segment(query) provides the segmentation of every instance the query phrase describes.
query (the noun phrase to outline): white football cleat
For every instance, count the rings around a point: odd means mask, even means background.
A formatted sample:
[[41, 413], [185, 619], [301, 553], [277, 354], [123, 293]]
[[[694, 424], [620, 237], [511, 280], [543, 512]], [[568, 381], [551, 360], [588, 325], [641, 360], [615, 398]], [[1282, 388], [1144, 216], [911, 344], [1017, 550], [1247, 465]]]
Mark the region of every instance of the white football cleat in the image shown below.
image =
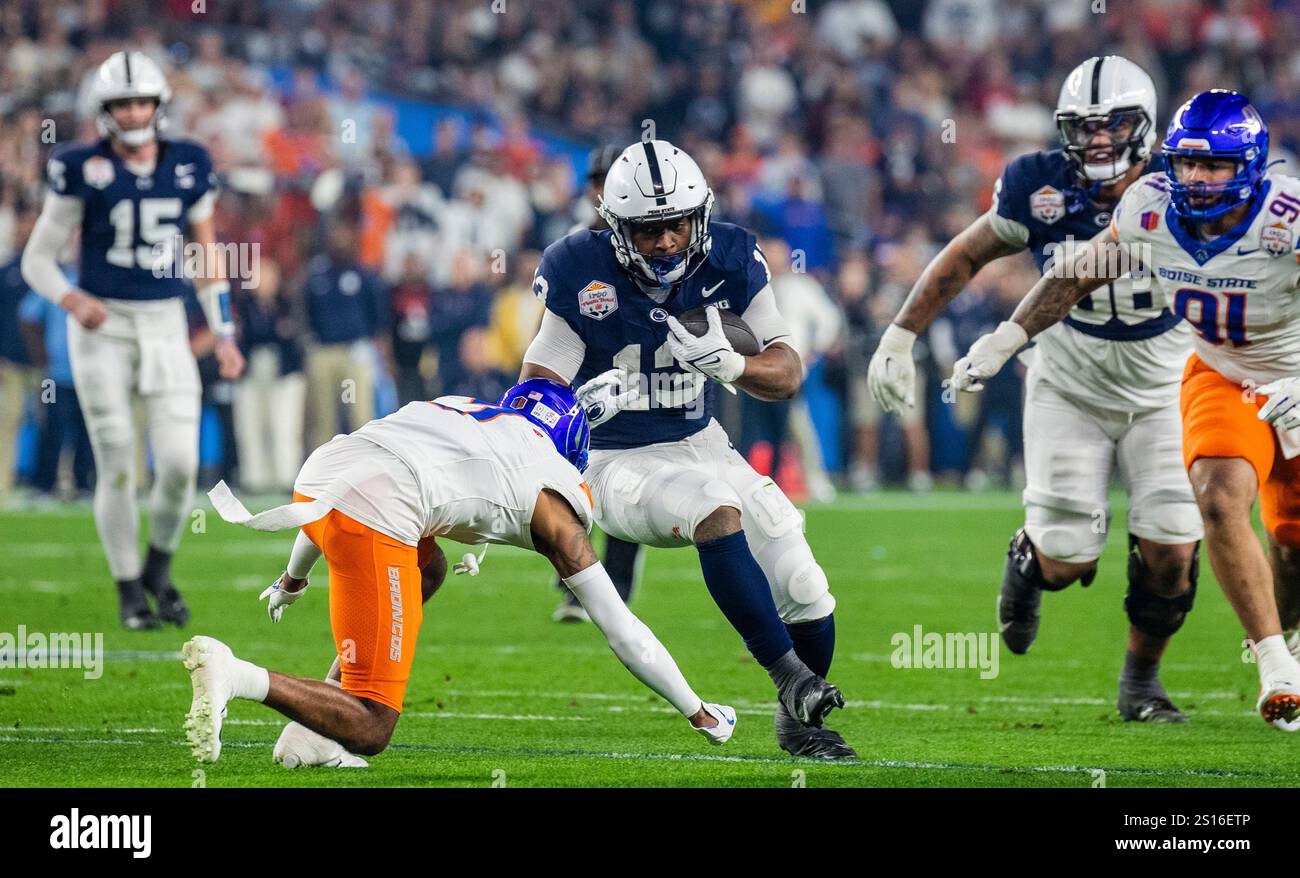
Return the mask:
[[1257, 708], [1264, 720], [1280, 730], [1291, 732], [1300, 730], [1300, 687], [1288, 681], [1273, 681], [1261, 687], [1261, 693], [1257, 703]]
[[717, 725], [712, 727], [693, 727], [715, 745], [725, 744], [733, 734], [737, 719], [736, 711], [730, 706], [704, 702], [702, 708], [717, 720]]
[[314, 766], [352, 768], [365, 768], [369, 766], [366, 760], [349, 752], [340, 744], [295, 721], [287, 724], [276, 742], [273, 752], [274, 761], [288, 769]]
[[1284, 639], [1288, 650], [1293, 657], [1300, 661], [1300, 629], [1283, 632]]
[[233, 695], [234, 655], [227, 645], [211, 637], [195, 636], [183, 645], [182, 654], [185, 667], [190, 671], [193, 694], [192, 703], [185, 722], [186, 736], [194, 758], [203, 762], [217, 762], [221, 748], [220, 732], [227, 705]]

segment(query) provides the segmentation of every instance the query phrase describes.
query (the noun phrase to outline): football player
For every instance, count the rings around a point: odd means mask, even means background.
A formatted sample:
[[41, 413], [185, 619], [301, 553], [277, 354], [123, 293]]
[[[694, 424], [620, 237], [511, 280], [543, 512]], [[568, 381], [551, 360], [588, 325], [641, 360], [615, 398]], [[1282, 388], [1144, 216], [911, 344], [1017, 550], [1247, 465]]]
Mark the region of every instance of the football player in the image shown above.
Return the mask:
[[[1036, 640], [1042, 593], [1093, 582], [1109, 528], [1108, 488], [1117, 469], [1128, 491], [1128, 588], [1124, 605], [1131, 623], [1117, 706], [1125, 720], [1182, 722], [1186, 717], [1171, 703], [1158, 678], [1159, 660], [1193, 604], [1197, 573], [1196, 550], [1203, 531], [1188, 479], [1179, 459], [1180, 430], [1176, 405], [1180, 371], [1191, 345], [1190, 332], [1164, 299], [1119, 277], [1078, 302], [1068, 316], [1038, 339], [1027, 376], [1024, 410], [1025, 524], [1011, 539], [997, 606], [1002, 639], [1013, 653], [1024, 654]], [[1008, 165], [995, 188], [992, 208], [950, 243], [928, 266], [885, 334], [869, 366], [869, 388], [881, 406], [893, 412], [914, 404], [913, 342], [988, 262], [1028, 249], [1041, 271], [1048, 272], [1059, 250], [1074, 240], [1084, 243], [1109, 224], [1115, 205], [1147, 168], [1156, 135], [1156, 92], [1147, 72], [1123, 57], [1092, 57], [1071, 71], [1061, 89], [1055, 115], [1063, 147], [1022, 156]]]
[[[47, 164], [47, 200], [21, 261], [22, 275], [33, 289], [69, 313], [69, 352], [77, 393], [91, 439], [97, 472], [93, 510], [99, 537], [118, 588], [121, 623], [128, 629], [157, 628], [162, 621], [184, 626], [190, 613], [171, 579], [170, 565], [190, 507], [197, 468], [200, 385], [182, 299], [189, 285], [177, 265], [179, 240], [202, 246], [204, 255], [217, 252], [214, 228], [215, 177], [207, 150], [193, 141], [161, 139], [170, 90], [160, 68], [143, 52], [116, 52], [101, 65], [92, 83], [101, 141], [57, 149]], [[227, 283], [218, 260], [204, 259], [196, 283], [207, 321], [217, 337], [216, 354], [223, 379], [237, 379], [245, 365], [233, 335]], [[133, 403], [138, 397], [145, 406], [154, 471], [147, 556], [140, 557], [136, 495], [136, 454]], [[71, 288], [58, 266], [58, 255], [74, 231], [80, 231], [80, 286]], [[157, 601], [156, 615], [146, 595]]]
[[[609, 170], [622, 151], [619, 147], [607, 144], [594, 149], [589, 153], [587, 179], [581, 206], [584, 215], [590, 211], [589, 222], [580, 222], [570, 229], [570, 233], [586, 229], [598, 231], [609, 227], [599, 210], [605, 180]], [[636, 582], [643, 567], [644, 553], [640, 545], [606, 534], [604, 565], [624, 601], [629, 602]], [[564, 590], [564, 598], [551, 617], [558, 622], [579, 622], [590, 621], [571, 591]]]
[[[521, 377], [584, 382], [579, 395], [593, 423], [590, 480], [600, 529], [622, 540], [659, 547], [696, 546], [707, 590], [777, 687], [776, 736], [781, 747], [794, 755], [851, 759], [855, 753], [838, 734], [821, 726], [825, 713], [844, 702], [839, 690], [825, 681], [834, 652], [834, 598], [804, 536], [802, 516], [770, 478], [757, 474], [734, 448], [711, 412], [717, 387], [735, 384], [760, 399], [788, 399], [798, 391], [803, 371], [770, 287], [770, 274], [753, 235], [740, 227], [710, 220], [714, 197], [696, 163], [683, 151], [660, 139], [626, 147], [607, 174], [600, 211], [609, 229], [573, 233], [547, 247], [535, 278], [535, 292], [547, 304], [539, 332], [526, 353]], [[743, 357], [724, 335], [719, 308], [738, 313], [757, 338], [762, 353]], [[697, 338], [676, 317], [706, 305], [709, 330]]]
[[209, 493], [222, 518], [262, 530], [301, 527], [286, 574], [265, 593], [273, 621], [303, 595], [310, 566], [324, 553], [330, 570], [330, 616], [338, 657], [328, 680], [318, 681], [271, 672], [235, 657], [226, 645], [209, 637], [194, 637], [183, 647], [184, 664], [191, 672], [193, 699], [185, 726], [194, 757], [202, 761], [218, 760], [223, 713], [232, 697], [261, 701], [292, 719], [275, 748], [276, 759], [287, 765], [353, 765], [385, 749], [400, 714], [422, 619], [422, 603], [438, 588], [446, 571], [446, 559], [434, 538], [441, 536], [464, 543], [508, 543], [546, 555], [630, 672], [678, 709], [710, 741], [719, 745], [730, 738], [737, 718], [730, 707], [702, 703], [654, 634], [626, 608], [590, 546], [591, 498], [580, 471], [586, 467], [590, 432], [584, 412], [570, 388], [539, 378], [511, 387], [497, 404], [451, 396], [416, 402], [317, 448], [298, 474], [293, 503], [251, 517], [223, 482]]
[[[1292, 731], [1300, 725], [1300, 666], [1289, 651], [1283, 634], [1300, 626], [1300, 437], [1296, 406], [1300, 393], [1300, 275], [1296, 237], [1300, 229], [1300, 179], [1268, 172], [1268, 126], [1242, 94], [1214, 89], [1194, 96], [1173, 117], [1162, 145], [1168, 172], [1148, 175], [1127, 191], [1108, 228], [1078, 250], [1074, 259], [1038, 282], [1008, 321], [976, 342], [954, 369], [954, 385], [975, 390], [1027, 341], [1066, 315], [1075, 302], [1106, 286], [1119, 270], [1141, 265], [1152, 290], [1195, 330], [1194, 352], [1186, 361], [1181, 384], [1182, 454], [1205, 523], [1208, 558], [1253, 647], [1261, 684], [1257, 708], [1265, 720]], [[1265, 554], [1251, 527], [1251, 508], [1259, 496], [1270, 550]], [[1146, 604], [1144, 613], [1159, 618], [1162, 604]]]

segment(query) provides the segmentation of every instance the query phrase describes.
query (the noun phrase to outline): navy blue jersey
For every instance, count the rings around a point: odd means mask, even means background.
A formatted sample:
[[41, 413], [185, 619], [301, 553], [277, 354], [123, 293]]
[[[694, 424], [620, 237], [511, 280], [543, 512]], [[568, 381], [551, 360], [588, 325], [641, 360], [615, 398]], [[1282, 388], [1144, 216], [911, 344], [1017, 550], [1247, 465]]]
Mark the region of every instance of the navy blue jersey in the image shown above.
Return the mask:
[[188, 234], [187, 210], [217, 185], [210, 158], [203, 146], [188, 140], [159, 140], [156, 166], [152, 174], [143, 177], [128, 170], [107, 139], [91, 144], [75, 144], [55, 151], [47, 165], [47, 182], [53, 192], [80, 199], [84, 206], [81, 230], [80, 259], [81, 288], [99, 297], [136, 300], [154, 300], [183, 296], [190, 283], [183, 278], [183, 251], [176, 252], [177, 237]]
[[[1028, 248], [1040, 271], [1045, 271], [1057, 248], [1071, 240], [1081, 245], [1094, 237], [1111, 223], [1111, 208], [1098, 206], [1083, 188], [1077, 170], [1061, 149], [1027, 154], [1014, 160], [1006, 167], [995, 192], [997, 214], [1025, 226], [1029, 232]], [[1133, 290], [1131, 284], [1111, 283], [1083, 299], [1064, 320], [1065, 325], [1089, 335], [1115, 341], [1138, 340], [1154, 337], [1173, 327], [1180, 319], [1167, 308], [1156, 306], [1150, 290]], [[1161, 170], [1164, 162], [1157, 157], [1148, 162], [1146, 172]]]
[[675, 361], [667, 344], [667, 318], [707, 305], [743, 313], [756, 295], [770, 282], [770, 274], [753, 235], [742, 227], [718, 222], [711, 223], [712, 247], [707, 260], [676, 286], [661, 305], [644, 292], [618, 262], [607, 231], [578, 230], [547, 247], [534, 280], [534, 291], [546, 304], [547, 309], [564, 319], [585, 343], [584, 359], [574, 381], [575, 386], [619, 365], [641, 382], [642, 397], [637, 403], [592, 431], [592, 448], [627, 448], [680, 440], [706, 427], [712, 415], [717, 383], [685, 370]]

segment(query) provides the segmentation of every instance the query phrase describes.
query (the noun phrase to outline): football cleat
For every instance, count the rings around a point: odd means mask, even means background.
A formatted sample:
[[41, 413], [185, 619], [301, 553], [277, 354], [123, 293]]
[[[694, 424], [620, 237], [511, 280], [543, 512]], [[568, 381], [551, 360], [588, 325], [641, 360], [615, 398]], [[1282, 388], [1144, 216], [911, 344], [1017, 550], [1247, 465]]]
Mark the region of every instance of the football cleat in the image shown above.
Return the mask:
[[808, 673], [778, 692], [778, 700], [787, 713], [804, 726], [820, 728], [826, 715], [832, 710], [844, 707], [844, 697], [838, 688], [809, 670]]
[[552, 614], [553, 621], [564, 623], [577, 623], [590, 622], [591, 620], [587, 612], [570, 592]]
[[725, 705], [703, 702], [702, 708], [717, 720], [717, 725], [712, 727], [693, 727], [714, 745], [721, 745], [726, 743], [734, 732], [738, 716], [733, 708]]
[[1160, 723], [1185, 723], [1188, 718], [1163, 694], [1128, 692], [1121, 688], [1117, 706], [1118, 712], [1125, 721]]
[[786, 712], [783, 705], [779, 705], [775, 713], [776, 740], [782, 749], [793, 756], [828, 759], [856, 759], [857, 754], [838, 733], [826, 728], [812, 729], [803, 726]]
[[366, 760], [346, 750], [341, 744], [318, 733], [295, 721], [287, 724], [276, 742], [273, 752], [274, 761], [288, 769], [317, 766], [325, 767], [364, 768], [369, 767]]
[[144, 588], [139, 580], [118, 583], [120, 620], [123, 627], [129, 630], [151, 630], [160, 628], [161, 624], [148, 602]]
[[164, 586], [153, 591], [158, 605], [158, 616], [161, 622], [174, 624], [179, 628], [184, 627], [190, 619], [190, 613], [184, 600], [174, 584], [168, 583]]
[[1288, 681], [1273, 681], [1261, 687], [1261, 693], [1257, 703], [1257, 708], [1264, 720], [1279, 729], [1290, 732], [1300, 730], [1300, 688]]
[[185, 722], [186, 736], [194, 758], [203, 762], [216, 762], [220, 756], [222, 722], [226, 714], [226, 707], [233, 694], [234, 657], [229, 647], [216, 639], [204, 636], [196, 636], [185, 643], [182, 649], [183, 663], [190, 672], [193, 695], [191, 706]]
[[997, 603], [997, 613], [1001, 637], [1010, 651], [1016, 654], [1024, 654], [1033, 645], [1039, 626], [1042, 590], [1035, 580], [1040, 578], [1032, 544], [1022, 528], [1012, 538]]

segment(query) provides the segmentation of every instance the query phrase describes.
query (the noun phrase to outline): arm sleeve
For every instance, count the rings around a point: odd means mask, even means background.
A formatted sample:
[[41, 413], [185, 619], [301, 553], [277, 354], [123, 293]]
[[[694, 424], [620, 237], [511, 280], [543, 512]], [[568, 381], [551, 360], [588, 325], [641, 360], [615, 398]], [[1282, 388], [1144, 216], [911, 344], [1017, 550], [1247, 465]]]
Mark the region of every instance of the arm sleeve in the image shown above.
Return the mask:
[[314, 565], [323, 553], [300, 529], [295, 539], [287, 569], [289, 576], [295, 579], [306, 579]]
[[753, 298], [741, 316], [758, 338], [762, 349], [779, 340], [790, 345], [792, 333], [787, 322], [778, 309], [773, 288], [768, 283]]
[[564, 581], [566, 585], [580, 601], [594, 623], [606, 638], [612, 650], [635, 677], [669, 702], [684, 716], [690, 717], [700, 710], [702, 702], [681, 673], [673, 658], [658, 640], [650, 629], [630, 611], [619, 596], [608, 574], [599, 561]]
[[1008, 196], [1004, 182], [1006, 174], [995, 183], [992, 205], [986, 215], [995, 233], [1008, 244], [1023, 248], [1029, 245], [1029, 228], [1012, 217], [1008, 201]]
[[26, 283], [43, 297], [56, 304], [73, 287], [58, 265], [58, 256], [82, 220], [83, 204], [79, 198], [48, 192], [43, 208], [22, 255], [21, 272]]
[[568, 382], [572, 382], [582, 364], [585, 353], [585, 343], [566, 321], [548, 308], [544, 313], [538, 333], [525, 352], [524, 362], [534, 364], [552, 371]]

